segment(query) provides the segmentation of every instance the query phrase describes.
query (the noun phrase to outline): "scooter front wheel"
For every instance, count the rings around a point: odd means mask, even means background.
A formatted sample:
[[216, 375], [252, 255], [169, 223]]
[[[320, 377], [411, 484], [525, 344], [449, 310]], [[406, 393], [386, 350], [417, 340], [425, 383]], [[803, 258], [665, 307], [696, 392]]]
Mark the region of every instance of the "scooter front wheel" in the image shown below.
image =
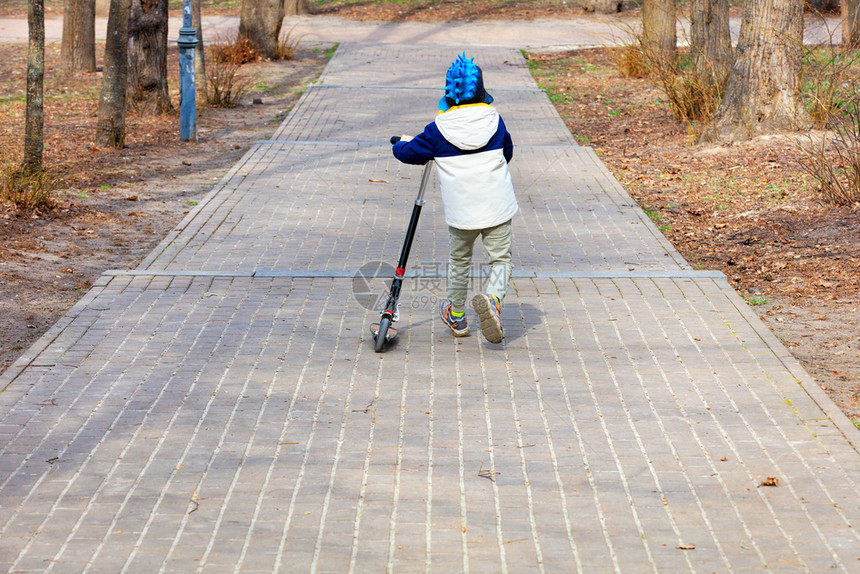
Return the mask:
[[386, 341], [389, 328], [391, 323], [390, 318], [386, 317], [382, 317], [379, 324], [379, 328], [374, 344], [374, 348], [375, 352], [381, 352]]

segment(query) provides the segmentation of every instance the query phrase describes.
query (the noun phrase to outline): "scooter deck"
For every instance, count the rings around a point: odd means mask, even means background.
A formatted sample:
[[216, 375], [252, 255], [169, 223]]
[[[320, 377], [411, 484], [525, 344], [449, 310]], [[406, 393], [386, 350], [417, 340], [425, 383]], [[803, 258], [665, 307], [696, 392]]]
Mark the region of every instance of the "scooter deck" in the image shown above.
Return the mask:
[[[397, 330], [391, 327], [389, 327], [385, 337], [387, 342], [393, 340], [397, 335]], [[375, 341], [377, 339], [379, 332], [379, 323], [375, 323], [370, 326], [370, 331]]]

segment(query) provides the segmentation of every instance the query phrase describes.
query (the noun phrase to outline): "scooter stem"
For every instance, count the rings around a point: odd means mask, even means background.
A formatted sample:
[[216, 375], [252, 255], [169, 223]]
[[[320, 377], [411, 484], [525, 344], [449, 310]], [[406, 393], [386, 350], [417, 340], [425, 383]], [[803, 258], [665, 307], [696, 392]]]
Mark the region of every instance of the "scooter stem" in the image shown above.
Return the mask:
[[413, 241], [417, 226], [421, 210], [425, 202], [423, 198], [426, 187], [428, 183], [433, 161], [431, 160], [425, 165], [417, 198], [416, 198], [409, 224], [407, 230], [403, 248], [401, 254], [396, 272], [397, 276], [402, 278]]
[[400, 292], [405, 272], [406, 265], [416, 231], [421, 210], [425, 202], [423, 198], [425, 190], [429, 181], [433, 161], [431, 160], [425, 165], [417, 198], [416, 198], [401, 253], [395, 273], [386, 306], [383, 312], [383, 316], [393, 317]]

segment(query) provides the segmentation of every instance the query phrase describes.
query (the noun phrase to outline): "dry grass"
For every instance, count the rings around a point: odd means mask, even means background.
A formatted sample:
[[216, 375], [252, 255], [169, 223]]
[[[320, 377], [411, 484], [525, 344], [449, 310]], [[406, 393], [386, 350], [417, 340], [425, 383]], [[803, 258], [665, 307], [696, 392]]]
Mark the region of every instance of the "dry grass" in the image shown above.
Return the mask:
[[275, 59], [289, 61], [293, 59], [297, 53], [299, 48], [300, 42], [303, 36], [296, 37], [293, 34], [295, 26], [285, 32], [279, 40], [275, 53]]

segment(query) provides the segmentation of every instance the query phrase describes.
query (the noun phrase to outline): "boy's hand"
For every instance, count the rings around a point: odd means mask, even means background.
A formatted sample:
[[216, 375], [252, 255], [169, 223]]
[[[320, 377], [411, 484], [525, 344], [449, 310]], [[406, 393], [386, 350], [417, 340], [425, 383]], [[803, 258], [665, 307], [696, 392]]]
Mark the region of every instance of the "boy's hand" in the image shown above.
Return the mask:
[[407, 142], [411, 140], [412, 138], [413, 137], [403, 134], [405, 135], [400, 136], [400, 141]]

